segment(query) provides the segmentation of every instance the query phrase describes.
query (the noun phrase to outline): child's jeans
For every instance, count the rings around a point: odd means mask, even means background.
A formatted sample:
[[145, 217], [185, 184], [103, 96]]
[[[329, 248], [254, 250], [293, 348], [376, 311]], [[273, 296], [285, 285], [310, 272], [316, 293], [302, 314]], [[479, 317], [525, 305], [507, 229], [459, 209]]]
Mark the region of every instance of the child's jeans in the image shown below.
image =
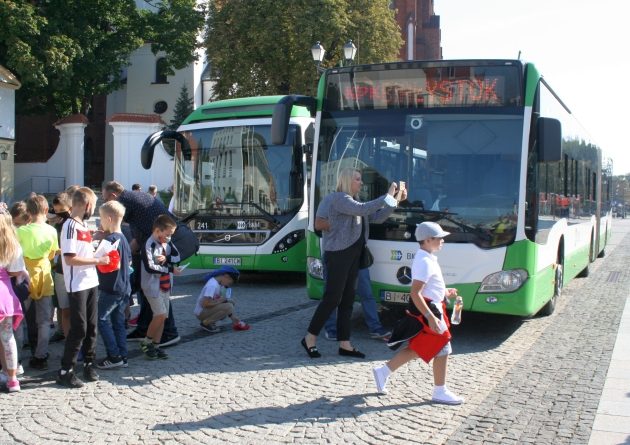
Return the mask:
[[41, 359], [47, 358], [50, 332], [50, 324], [52, 312], [52, 296], [46, 296], [36, 300], [29, 297], [25, 303], [27, 324], [29, 325], [29, 332], [37, 332], [36, 346], [30, 342], [35, 339], [29, 334], [29, 341], [31, 349], [34, 350], [34, 357]]
[[121, 294], [112, 294], [101, 290], [99, 291], [98, 312], [98, 328], [106, 349], [108, 356], [113, 357], [119, 356], [128, 357], [125, 323], [125, 311], [128, 301], [128, 296]]

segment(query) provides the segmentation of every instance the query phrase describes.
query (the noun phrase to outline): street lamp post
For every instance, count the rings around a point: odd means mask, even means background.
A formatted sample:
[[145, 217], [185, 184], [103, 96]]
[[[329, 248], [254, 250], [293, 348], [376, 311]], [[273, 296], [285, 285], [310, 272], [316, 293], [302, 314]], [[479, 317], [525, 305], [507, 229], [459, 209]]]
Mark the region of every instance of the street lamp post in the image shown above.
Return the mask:
[[[348, 40], [343, 47], [343, 59], [341, 62], [341, 66], [346, 65], [351, 65], [355, 57], [357, 52], [357, 48], [352, 41], [353, 40]], [[318, 40], [311, 48], [312, 58], [317, 68], [318, 72], [322, 73], [325, 69], [321, 67], [321, 62], [322, 62], [326, 51]]]
[[357, 48], [353, 43], [351, 39], [343, 46], [344, 58], [347, 65], [351, 65], [356, 55], [357, 49]]
[[314, 62], [316, 65], [317, 69], [319, 72], [323, 72], [325, 70], [320, 66], [326, 52], [324, 48], [320, 43], [318, 40], [311, 48], [312, 57]]

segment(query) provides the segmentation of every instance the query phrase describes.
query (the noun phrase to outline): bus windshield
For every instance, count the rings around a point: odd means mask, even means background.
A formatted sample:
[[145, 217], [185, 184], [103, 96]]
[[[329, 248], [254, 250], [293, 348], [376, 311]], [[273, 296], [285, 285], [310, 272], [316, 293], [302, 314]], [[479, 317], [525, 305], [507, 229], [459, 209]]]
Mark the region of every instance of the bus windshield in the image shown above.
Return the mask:
[[468, 110], [462, 108], [448, 114], [433, 110], [404, 109], [336, 111], [323, 113], [319, 141], [316, 186], [316, 204], [327, 194], [335, 190], [335, 179], [340, 169], [348, 167], [358, 168], [362, 172], [363, 186], [360, 197], [362, 201], [372, 200], [386, 193], [391, 182], [406, 181], [408, 197], [384, 224], [374, 224], [370, 230], [370, 239], [412, 241], [416, 224], [425, 221], [436, 221], [452, 234], [444, 241], [472, 243], [484, 248], [506, 245], [514, 240], [516, 229], [516, 214], [518, 201], [523, 121], [522, 109], [507, 106], [505, 113], [497, 113], [496, 108]]
[[217, 227], [222, 221], [228, 226], [233, 223], [230, 218], [257, 218], [256, 229], [274, 229], [290, 219], [299, 209], [303, 201], [303, 177], [302, 154], [295, 126], [290, 127], [286, 145], [272, 145], [270, 141], [270, 125], [236, 125], [211, 128], [185, 129], [181, 131], [188, 141], [192, 152], [182, 154], [181, 147], [177, 149], [175, 159], [175, 213], [182, 217], [198, 211], [200, 217], [209, 216], [217, 229], [230, 227]]

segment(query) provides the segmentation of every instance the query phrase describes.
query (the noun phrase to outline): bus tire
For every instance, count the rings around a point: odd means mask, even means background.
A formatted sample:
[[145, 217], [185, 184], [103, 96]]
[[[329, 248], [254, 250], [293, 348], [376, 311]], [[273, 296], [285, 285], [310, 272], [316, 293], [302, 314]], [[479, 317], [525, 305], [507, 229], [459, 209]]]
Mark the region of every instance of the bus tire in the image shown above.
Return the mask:
[[589, 252], [588, 260], [587, 264], [583, 270], [578, 273], [577, 277], [581, 278], [585, 278], [589, 276], [590, 272], [590, 268], [589, 268], [591, 261], [592, 263], [595, 259], [593, 252], [594, 252], [594, 235], [595, 234], [591, 233], [591, 240]]
[[542, 316], [547, 316], [551, 315], [554, 311], [558, 300], [561, 295], [563, 286], [563, 269], [562, 262], [559, 262], [556, 267], [554, 281], [554, 290], [553, 294], [551, 298], [540, 311], [539, 314]]

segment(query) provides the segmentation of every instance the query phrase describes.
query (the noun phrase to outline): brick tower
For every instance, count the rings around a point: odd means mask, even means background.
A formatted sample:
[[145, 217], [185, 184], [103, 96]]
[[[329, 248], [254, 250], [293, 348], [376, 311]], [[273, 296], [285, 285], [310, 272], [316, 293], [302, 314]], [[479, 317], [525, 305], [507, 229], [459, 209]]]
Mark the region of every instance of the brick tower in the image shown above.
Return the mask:
[[396, 15], [396, 19], [400, 27], [404, 43], [400, 51], [400, 60], [431, 60], [442, 59], [441, 37], [440, 24], [440, 17], [435, 15], [433, 6], [434, 4], [433, 0], [393, 0], [392, 5], [397, 10]]

